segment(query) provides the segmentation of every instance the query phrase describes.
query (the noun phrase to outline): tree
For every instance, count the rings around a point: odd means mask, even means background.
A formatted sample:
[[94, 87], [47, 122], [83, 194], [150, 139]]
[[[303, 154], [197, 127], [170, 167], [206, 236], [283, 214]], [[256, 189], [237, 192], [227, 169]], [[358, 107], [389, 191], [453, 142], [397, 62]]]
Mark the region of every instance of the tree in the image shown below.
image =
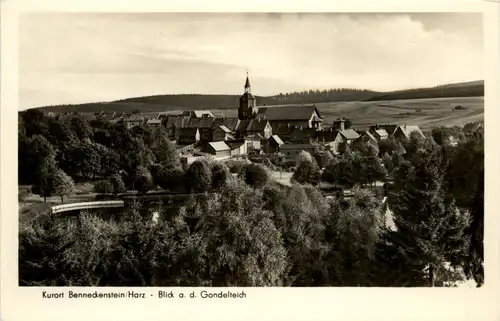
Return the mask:
[[133, 176], [133, 188], [140, 193], [145, 193], [151, 189], [153, 182], [151, 174], [148, 169], [142, 166], [140, 166], [135, 169]]
[[77, 157], [81, 174], [86, 179], [94, 178], [101, 170], [101, 155], [99, 152], [99, 150], [95, 144], [89, 140], [84, 140], [77, 148]]
[[391, 206], [394, 213], [394, 220], [397, 231], [393, 233], [391, 239], [393, 243], [403, 254], [401, 258], [407, 268], [406, 282], [414, 282], [420, 280], [431, 286], [437, 285], [436, 273], [444, 268], [446, 261], [454, 264], [461, 259], [468, 243], [464, 233], [469, 223], [469, 217], [457, 210], [453, 200], [445, 195], [443, 189], [443, 174], [442, 165], [434, 149], [426, 150], [419, 150], [413, 158], [412, 170], [413, 174], [408, 177], [404, 186]]
[[176, 166], [180, 165], [180, 160], [179, 155], [175, 148], [174, 144], [169, 140], [166, 135], [160, 137], [156, 139], [152, 149], [157, 161], [161, 164], [165, 166], [171, 165]]
[[209, 191], [212, 185], [212, 180], [211, 182], [212, 175], [208, 163], [204, 161], [196, 160], [191, 164], [186, 172], [185, 179], [186, 186], [186, 190], [191, 193], [196, 193], [205, 192]]
[[269, 180], [269, 174], [266, 168], [260, 164], [249, 163], [245, 165], [240, 172], [239, 177], [243, 179], [245, 183], [252, 187], [257, 189], [262, 187], [266, 185]]
[[387, 174], [387, 172], [381, 161], [378, 157], [374, 156], [368, 156], [363, 158], [363, 167], [364, 181], [370, 185], [377, 181], [385, 181]]
[[382, 157], [382, 162], [388, 174], [392, 174], [393, 170], [394, 170], [394, 166], [395, 166], [391, 158], [388, 153], [384, 153]]
[[110, 194], [114, 193], [114, 187], [110, 180], [101, 180], [96, 183], [94, 187], [94, 191], [97, 193], [104, 194]]
[[113, 187], [113, 191], [115, 195], [116, 194], [121, 193], [126, 191], [125, 185], [123, 181], [122, 176], [119, 174], [115, 174], [111, 176], [109, 180]]
[[215, 190], [219, 190], [225, 186], [226, 186], [231, 176], [229, 169], [224, 163], [217, 162], [213, 162], [211, 167], [212, 175], [212, 189]]
[[311, 157], [309, 158], [305, 157], [298, 165], [292, 177], [292, 179], [300, 184], [310, 184], [315, 185], [319, 184], [321, 176], [321, 172], [319, 167], [317, 164], [315, 159]]
[[392, 155], [397, 149], [397, 144], [393, 138], [392, 137], [390, 138], [384, 139], [379, 141], [378, 143], [379, 149], [379, 155], [382, 155], [386, 153], [390, 155]]
[[55, 170], [55, 164], [53, 163], [45, 162], [39, 166], [34, 177], [33, 187], [32, 188], [32, 192], [39, 195], [44, 198], [45, 203], [47, 198], [47, 197], [51, 197], [54, 192], [54, 183], [53, 181], [54, 177], [53, 173]]
[[330, 151], [326, 151], [322, 153], [321, 158], [321, 167], [324, 168], [328, 167], [334, 160], [334, 158]]
[[86, 138], [92, 138], [93, 134], [92, 128], [88, 122], [88, 121], [79, 117], [74, 117], [73, 119], [72, 117], [70, 124], [71, 124], [71, 128], [76, 135], [80, 140], [82, 140]]
[[159, 165], [159, 168], [157, 168], [156, 173], [153, 175], [155, 184], [159, 186], [164, 189], [175, 190], [182, 186], [185, 173], [183, 169], [179, 166], [172, 166], [174, 165], [165, 166]]
[[63, 202], [64, 204], [64, 196], [66, 196], [71, 195], [74, 191], [75, 188], [74, 183], [70, 176], [68, 176], [65, 172], [60, 169], [56, 169], [53, 174], [53, 178], [54, 194], [60, 196], [62, 204]]
[[262, 196], [261, 191], [250, 188], [234, 179], [221, 193], [209, 198], [205, 207], [195, 206], [193, 214], [189, 215], [183, 214], [179, 219], [185, 226], [189, 218], [197, 218], [198, 223], [192, 226], [191, 237], [184, 237], [181, 242], [193, 245], [185, 257], [189, 262], [177, 260], [173, 262], [188, 267], [186, 273], [191, 284], [207, 282], [210, 286], [282, 286], [287, 266], [287, 256], [280, 233], [273, 223], [272, 213], [263, 209]]
[[34, 182], [34, 179], [40, 166], [46, 163], [55, 163], [56, 151], [53, 146], [46, 138], [40, 135], [35, 135], [31, 137], [21, 135], [19, 136], [18, 157], [19, 161], [18, 170], [18, 176], [20, 184], [30, 184]]

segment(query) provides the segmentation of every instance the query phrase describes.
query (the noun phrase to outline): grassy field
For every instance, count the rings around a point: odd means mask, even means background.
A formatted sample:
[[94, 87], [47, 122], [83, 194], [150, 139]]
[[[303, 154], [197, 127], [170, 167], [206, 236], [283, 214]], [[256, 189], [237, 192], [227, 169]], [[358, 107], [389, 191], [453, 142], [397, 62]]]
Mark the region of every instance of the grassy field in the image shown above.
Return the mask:
[[[350, 119], [353, 123], [353, 127], [357, 129], [365, 129], [371, 125], [377, 123], [382, 124], [386, 123], [416, 125], [420, 126], [424, 130], [430, 129], [441, 126], [449, 126], [462, 125], [469, 122], [484, 120], [484, 97], [463, 97], [459, 98], [438, 98], [384, 101], [356, 102], [337, 102], [316, 104], [324, 120], [325, 127], [330, 127], [333, 121], [337, 118], [342, 116]], [[230, 110], [225, 109], [223, 110], [211, 110], [218, 115], [222, 114], [227, 117], [237, 117], [237, 109]], [[468, 108], [467, 110], [451, 110], [458, 105]]]

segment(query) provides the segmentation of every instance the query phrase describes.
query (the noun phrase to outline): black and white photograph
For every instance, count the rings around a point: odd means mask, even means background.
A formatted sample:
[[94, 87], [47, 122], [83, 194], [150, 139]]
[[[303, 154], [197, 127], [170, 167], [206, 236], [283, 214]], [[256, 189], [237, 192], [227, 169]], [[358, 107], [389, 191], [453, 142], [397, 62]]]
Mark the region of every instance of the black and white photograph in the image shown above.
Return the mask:
[[484, 284], [484, 157], [485, 81], [483, 13], [462, 12], [312, 13], [290, 12], [188, 12], [45, 12], [21, 12], [18, 19], [18, 225], [18, 286], [25, 287], [438, 287], [477, 288]]

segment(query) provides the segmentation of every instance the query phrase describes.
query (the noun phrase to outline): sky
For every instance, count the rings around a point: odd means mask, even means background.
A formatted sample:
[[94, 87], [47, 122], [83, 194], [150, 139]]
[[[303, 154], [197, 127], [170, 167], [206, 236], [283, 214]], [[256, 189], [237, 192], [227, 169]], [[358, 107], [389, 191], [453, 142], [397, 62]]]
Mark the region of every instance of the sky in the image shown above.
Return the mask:
[[457, 82], [483, 79], [483, 33], [481, 13], [393, 13], [389, 14], [289, 13], [81, 13], [22, 13], [19, 18], [19, 101], [21, 109], [50, 105], [106, 101], [149, 95], [193, 93], [208, 94], [242, 94], [246, 74], [248, 70], [254, 94], [262, 96], [309, 89], [354, 88], [383, 91], [432, 86]]

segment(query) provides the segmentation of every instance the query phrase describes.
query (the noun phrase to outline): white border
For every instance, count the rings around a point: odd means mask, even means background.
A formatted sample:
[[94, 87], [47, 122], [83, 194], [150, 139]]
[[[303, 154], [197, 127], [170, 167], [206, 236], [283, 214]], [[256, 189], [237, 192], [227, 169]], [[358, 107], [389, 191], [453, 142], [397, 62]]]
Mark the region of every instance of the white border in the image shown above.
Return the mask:
[[[495, 197], [499, 180], [500, 161], [495, 139], [498, 135], [497, 123], [500, 118], [500, 97], [499, 12], [500, 4], [496, 2], [462, 1], [453, 0], [371, 1], [354, 0], [340, 1], [279, 1], [264, 0], [243, 2], [231, 0], [205, 1], [184, 0], [174, 1], [76, 1], [63, 0], [59, 1], [8, 1], [1, 4], [0, 68], [1, 72], [0, 156], [1, 225], [1, 278], [0, 311], [2, 320], [111, 320], [167, 319], [196, 320], [324, 320], [328, 319], [345, 320], [496, 320], [499, 316], [497, 287], [499, 278], [498, 217], [495, 212]], [[17, 177], [16, 173], [17, 151], [17, 14], [20, 10], [39, 11], [149, 11], [190, 11], [194, 12], [213, 11], [316, 12], [328, 11], [347, 12], [440, 12], [484, 12], [485, 40], [485, 74], [486, 180], [485, 259], [487, 264], [485, 270], [486, 285], [479, 289], [422, 289], [358, 288], [245, 288], [248, 298], [244, 300], [170, 300], [166, 299], [130, 300], [41, 300], [41, 289], [31, 288], [18, 288], [17, 283]], [[155, 294], [156, 288], [138, 288], [134, 290]], [[185, 293], [199, 289], [182, 288]]]

